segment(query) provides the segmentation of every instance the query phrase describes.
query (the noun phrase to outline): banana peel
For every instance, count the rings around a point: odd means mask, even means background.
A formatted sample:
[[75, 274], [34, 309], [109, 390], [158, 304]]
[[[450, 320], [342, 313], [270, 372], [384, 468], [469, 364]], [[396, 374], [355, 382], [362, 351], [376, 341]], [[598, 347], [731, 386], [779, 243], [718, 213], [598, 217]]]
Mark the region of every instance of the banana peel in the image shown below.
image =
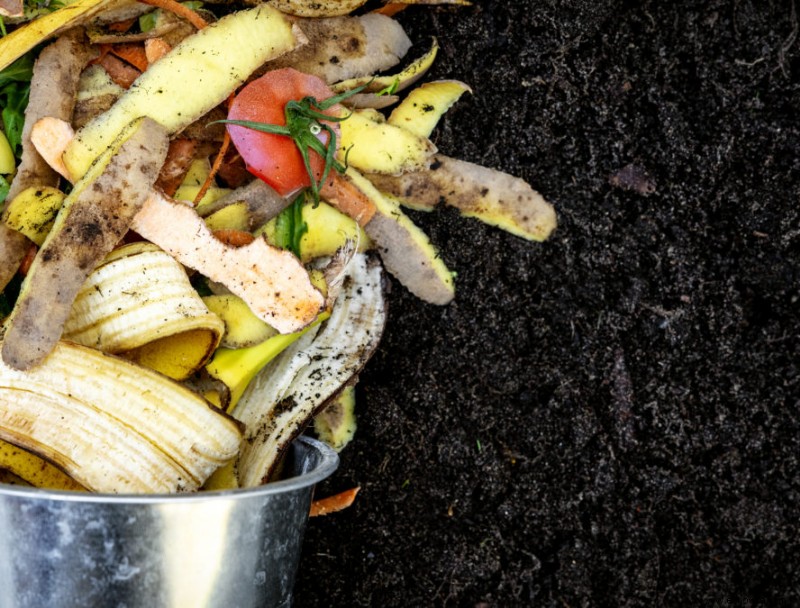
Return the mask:
[[7, 67], [17, 59], [41, 43], [89, 20], [101, 11], [123, 4], [126, 0], [75, 0], [75, 1], [24, 25], [3, 38], [0, 44], [0, 70]]
[[57, 188], [47, 186], [29, 187], [22, 191], [7, 204], [4, 215], [6, 225], [23, 234], [38, 246], [43, 244], [47, 235], [50, 231], [61, 208], [66, 195]]
[[345, 448], [354, 437], [357, 427], [355, 412], [356, 401], [354, 385], [348, 385], [338, 394], [334, 396], [314, 418], [314, 430], [319, 438], [338, 452]]
[[423, 84], [413, 89], [392, 112], [386, 121], [390, 124], [401, 127], [421, 137], [429, 137], [441, 118], [456, 102], [466, 92], [472, 92], [471, 88], [465, 83], [455, 80], [440, 80]]
[[330, 316], [330, 311], [323, 311], [313, 323], [297, 332], [286, 334], [278, 334], [254, 346], [237, 349], [219, 348], [205, 368], [209, 375], [221, 381], [229, 387], [230, 393], [230, 399], [229, 410], [234, 409], [240, 398], [249, 384], [261, 369], [307, 332], [316, 327]]
[[277, 334], [276, 330], [254, 315], [245, 302], [233, 294], [228, 293], [224, 294], [216, 294], [203, 297], [203, 301], [210, 311], [220, 318], [224, 323], [224, 332], [220, 345], [226, 348], [233, 349], [246, 348], [260, 344]]
[[87, 347], [61, 341], [40, 365], [28, 371], [20, 371], [0, 362], [0, 439], [33, 452], [57, 466], [90, 491], [113, 493], [176, 493], [197, 490], [215, 470], [230, 461], [238, 452], [242, 438], [241, 426], [188, 389], [158, 373]]
[[363, 92], [350, 99], [357, 105], [359, 101], [358, 97], [378, 93], [382, 91], [392, 94], [403, 90], [412, 85], [425, 75], [433, 64], [440, 48], [437, 39], [433, 38], [430, 50], [422, 56], [409, 64], [406, 68], [394, 75], [368, 76], [350, 79], [333, 84], [331, 88], [335, 93], [340, 93], [364, 86]]
[[391, 175], [422, 168], [436, 151], [436, 146], [426, 137], [421, 137], [410, 131], [383, 121], [374, 120], [369, 113], [354, 112], [345, 120], [340, 123], [341, 136], [337, 152], [340, 158], [346, 158], [349, 165], [363, 171]]
[[5, 441], [0, 440], [0, 470], [8, 471], [31, 486], [46, 489], [68, 491], [85, 491], [85, 488], [61, 470], [40, 457]]
[[387, 317], [382, 268], [376, 257], [356, 253], [345, 266], [330, 317], [315, 333], [310, 332], [299, 339], [257, 374], [230, 414], [245, 424], [245, 437], [236, 467], [239, 485], [243, 487], [253, 487], [268, 481], [280, 460], [283, 451], [333, 395], [352, 382], [379, 343]]
[[209, 310], [192, 286], [182, 266], [169, 255], [151, 243], [135, 242], [116, 249], [92, 272], [77, 294], [63, 332], [63, 338], [110, 353], [116, 354], [162, 373], [175, 380], [183, 380], [200, 368], [211, 356], [221, 339], [225, 326], [223, 320]]

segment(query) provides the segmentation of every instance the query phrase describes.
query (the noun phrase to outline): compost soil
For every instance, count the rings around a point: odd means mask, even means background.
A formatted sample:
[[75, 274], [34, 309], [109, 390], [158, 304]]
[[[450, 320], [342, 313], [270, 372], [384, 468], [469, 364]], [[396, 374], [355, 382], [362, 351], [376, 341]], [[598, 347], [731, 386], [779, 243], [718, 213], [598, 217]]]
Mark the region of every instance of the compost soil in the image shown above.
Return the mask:
[[457, 298], [447, 307], [425, 305], [392, 281], [389, 323], [379, 350], [363, 372], [357, 389], [359, 429], [335, 476], [318, 489], [318, 497], [360, 484], [357, 502], [347, 511], [310, 521], [296, 587], [297, 607], [413, 606], [800, 606], [800, 324], [800, 70], [796, 1], [732, 0], [657, 2], [531, 0], [508, 2], [477, 1], [468, 7], [413, 7], [398, 15], [421, 55], [436, 34], [442, 50], [428, 78], [456, 78], [473, 86], [437, 127], [435, 142], [444, 153], [522, 176], [555, 205], [560, 225], [550, 241], [533, 244], [445, 208], [412, 216], [426, 230], [457, 277]]

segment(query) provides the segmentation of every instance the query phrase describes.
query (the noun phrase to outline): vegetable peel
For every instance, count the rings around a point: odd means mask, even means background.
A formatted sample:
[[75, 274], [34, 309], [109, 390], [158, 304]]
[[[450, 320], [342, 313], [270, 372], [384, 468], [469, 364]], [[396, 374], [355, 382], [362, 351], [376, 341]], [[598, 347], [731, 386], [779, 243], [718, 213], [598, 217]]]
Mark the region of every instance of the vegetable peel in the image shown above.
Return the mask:
[[157, 176], [167, 152], [167, 135], [159, 125], [150, 119], [141, 119], [129, 125], [86, 175], [79, 181], [64, 202], [53, 226], [35, 259], [23, 283], [18, 300], [9, 318], [2, 350], [2, 360], [16, 369], [29, 369], [39, 363], [48, 355], [59, 339], [78, 290], [95, 266], [119, 241], [127, 231], [135, 214], [140, 210]]
[[[138, 213], [133, 218], [130, 227], [143, 237], [160, 247], [184, 265], [200, 272], [208, 278], [226, 285], [233, 293], [241, 297], [258, 317], [282, 333], [297, 331], [315, 319], [323, 307], [324, 297], [313, 285], [302, 263], [290, 253], [271, 246], [261, 237], [242, 247], [232, 247], [215, 238], [203, 219], [189, 206], [172, 201], [156, 190], [150, 189], [147, 197]], [[59, 157], [59, 148], [65, 141], [51, 142], [54, 147], [43, 151], [47, 158]]]

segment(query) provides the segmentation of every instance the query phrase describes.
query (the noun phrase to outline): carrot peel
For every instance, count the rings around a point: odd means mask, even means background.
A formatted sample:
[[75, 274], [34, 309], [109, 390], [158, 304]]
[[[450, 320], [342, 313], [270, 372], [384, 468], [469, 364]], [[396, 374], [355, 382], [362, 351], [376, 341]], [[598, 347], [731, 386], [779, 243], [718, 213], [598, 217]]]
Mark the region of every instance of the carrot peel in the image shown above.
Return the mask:
[[111, 44], [110, 52], [119, 58], [130, 64], [141, 72], [145, 71], [149, 65], [143, 44], [127, 43]]
[[350, 217], [363, 227], [370, 221], [376, 212], [375, 204], [354, 184], [344, 176], [334, 172], [323, 185], [320, 191], [322, 198], [342, 212]]
[[248, 245], [254, 241], [255, 237], [250, 233], [245, 231], [234, 229], [219, 229], [213, 231], [214, 237], [225, 244], [234, 247], [239, 247]]
[[167, 10], [187, 20], [197, 29], [201, 29], [207, 26], [208, 22], [196, 12], [174, 0], [142, 0], [142, 3]]
[[340, 493], [312, 502], [309, 515], [311, 517], [325, 515], [345, 509], [352, 505], [360, 489], [360, 485]]

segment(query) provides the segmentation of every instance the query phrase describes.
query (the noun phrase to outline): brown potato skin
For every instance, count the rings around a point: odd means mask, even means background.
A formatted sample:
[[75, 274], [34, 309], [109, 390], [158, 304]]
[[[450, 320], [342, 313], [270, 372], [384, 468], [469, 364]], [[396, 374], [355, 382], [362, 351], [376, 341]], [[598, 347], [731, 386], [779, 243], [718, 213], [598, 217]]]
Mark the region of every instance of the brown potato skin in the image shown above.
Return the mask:
[[411, 43], [400, 25], [390, 18], [375, 14], [370, 14], [357, 17], [350, 16], [313, 19], [298, 19], [297, 24], [308, 39], [309, 43], [266, 63], [258, 73], [283, 67], [293, 67], [300, 71], [317, 76], [330, 83], [368, 75], [388, 69], [398, 64], [411, 47]]
[[412, 235], [391, 216], [376, 213], [370, 222], [363, 228], [374, 242], [386, 269], [394, 276], [413, 294], [428, 303], [442, 306], [451, 302], [455, 295], [453, 289], [442, 281], [432, 265], [431, 258], [414, 240]]
[[[81, 69], [90, 58], [92, 53], [82, 29], [75, 29], [63, 35], [43, 50], [35, 64], [29, 100], [25, 113], [25, 121], [22, 133], [23, 151], [22, 159], [7, 196], [7, 200], [11, 201], [19, 193], [32, 186], [57, 186], [60, 177], [39, 155], [30, 141], [31, 128], [40, 118], [48, 116], [67, 120], [71, 119]], [[0, 290], [4, 289], [16, 272], [28, 248], [29, 242], [23, 235], [7, 227], [4, 213], [0, 225]]]
[[68, 198], [62, 211], [66, 216], [59, 219], [37, 255], [23, 284], [18, 301], [10, 317], [2, 351], [3, 362], [16, 369], [25, 370], [37, 365], [52, 349], [59, 339], [77, 293], [91, 271], [122, 238], [150, 192], [165, 158], [168, 144], [167, 132], [157, 123], [149, 119], [143, 119], [132, 135], [107, 162], [101, 174], [88, 184], [76, 184], [76, 195], [72, 200]]
[[369, 174], [369, 180], [381, 191], [392, 195], [414, 207], [432, 209], [442, 204], [457, 208], [462, 214], [499, 227], [517, 236], [534, 241], [545, 241], [557, 227], [557, 219], [553, 206], [528, 184], [521, 179], [496, 170], [438, 154], [431, 159], [428, 169], [395, 175]]

